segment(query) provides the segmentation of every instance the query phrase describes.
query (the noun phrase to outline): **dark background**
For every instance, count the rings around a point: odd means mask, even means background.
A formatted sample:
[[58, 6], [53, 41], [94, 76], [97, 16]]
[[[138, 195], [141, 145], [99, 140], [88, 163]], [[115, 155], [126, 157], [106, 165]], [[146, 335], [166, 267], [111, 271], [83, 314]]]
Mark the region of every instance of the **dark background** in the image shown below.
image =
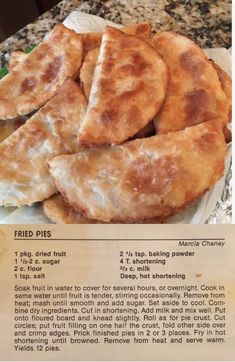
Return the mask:
[[4, 40], [8, 37], [16, 32], [27, 24], [35, 20], [39, 16], [46, 11], [59, 2], [61, 0], [0, 0], [0, 42]]

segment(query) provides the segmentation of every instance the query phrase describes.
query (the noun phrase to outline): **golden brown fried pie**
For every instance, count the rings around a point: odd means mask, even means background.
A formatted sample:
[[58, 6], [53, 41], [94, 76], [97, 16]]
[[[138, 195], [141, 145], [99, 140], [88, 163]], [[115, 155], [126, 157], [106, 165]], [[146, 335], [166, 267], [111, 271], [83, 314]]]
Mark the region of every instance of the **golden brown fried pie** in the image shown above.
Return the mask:
[[43, 202], [43, 210], [46, 216], [55, 223], [62, 224], [87, 224], [94, 223], [94, 221], [89, 219], [85, 218], [74, 209], [65, 201], [63, 199], [60, 194], [55, 194]]
[[[94, 72], [96, 65], [99, 52], [99, 48], [95, 48], [88, 53], [85, 58], [80, 71], [80, 83], [83, 90], [85, 94], [87, 99], [89, 99], [90, 91], [92, 85]], [[137, 132], [138, 133], [134, 135], [134, 138], [138, 138], [149, 137], [149, 136], [154, 134], [155, 130], [154, 123], [150, 121], [144, 128]]]
[[81, 152], [76, 155], [57, 156], [49, 162], [50, 171], [55, 181], [57, 188], [69, 204], [88, 218], [104, 221], [137, 222], [158, 218], [160, 220], [170, 216], [190, 204], [201, 196], [223, 175], [226, 152], [226, 146], [222, 130], [221, 122], [213, 120], [181, 131], [139, 140], [131, 141], [120, 146], [106, 147]]
[[0, 81], [0, 119], [9, 119], [14, 118], [19, 115], [27, 114], [38, 108], [51, 98], [56, 93], [67, 77], [73, 77], [78, 74], [82, 59], [82, 40], [81, 36], [61, 25], [56, 25], [54, 28], [46, 37], [25, 59], [12, 69], [13, 70]]
[[[84, 56], [91, 50], [100, 46], [103, 34], [103, 32], [91, 32], [82, 34], [83, 44], [83, 48]], [[144, 22], [142, 23], [136, 24], [125, 27], [121, 29], [124, 33], [128, 34], [135, 35], [141, 38], [149, 39], [151, 32], [151, 24], [148, 22]]]
[[[97, 61], [98, 56], [103, 33], [102, 32], [98, 33], [90, 33], [82, 34], [83, 38], [84, 50], [85, 58], [81, 68], [80, 77], [82, 88], [88, 100], [89, 98], [90, 91], [93, 79], [94, 72]], [[143, 22], [138, 24], [129, 26], [121, 29], [124, 33], [137, 36], [146, 40], [150, 38], [151, 29], [151, 25], [147, 22]]]
[[[0, 142], [1, 142], [25, 123], [26, 119], [26, 117], [22, 117], [11, 120], [6, 120], [0, 121]], [[25, 58], [28, 55], [23, 52], [19, 51], [14, 51], [11, 55], [10, 61], [8, 65], [9, 70], [11, 70]]]
[[167, 70], [165, 64], [162, 59], [152, 47], [143, 40], [135, 36], [129, 35], [108, 26], [103, 36], [92, 85], [87, 112], [82, 123], [78, 137], [79, 143], [86, 146], [110, 144], [118, 144], [126, 140], [148, 124], [159, 110], [162, 104], [165, 94], [167, 83]]
[[[25, 123], [26, 119], [23, 119], [26, 117], [21, 117], [11, 120], [6, 120], [0, 121], [0, 142], [1, 142]], [[27, 56], [28, 55], [23, 52], [19, 51], [16, 51], [12, 53], [9, 64], [8, 65], [9, 70], [11, 70], [19, 63], [23, 60], [25, 56]]]
[[222, 89], [217, 72], [205, 55], [203, 51], [193, 42], [185, 37], [175, 33], [169, 32], [160, 32], [153, 38], [153, 42], [158, 53], [162, 56], [168, 67], [169, 73], [169, 81], [165, 100], [157, 119], [157, 133], [162, 134], [175, 131], [213, 119], [220, 119], [225, 125], [228, 120], [229, 104], [226, 96]]
[[13, 206], [29, 205], [34, 202], [41, 201], [55, 193], [56, 189], [53, 180], [48, 171], [47, 161], [58, 154], [73, 153], [78, 151], [77, 140], [77, 134], [81, 120], [85, 114], [86, 108], [86, 102], [85, 97], [80, 90], [77, 84], [72, 80], [67, 80], [58, 93], [42, 108], [22, 126], [0, 144], [0, 156], [1, 160], [0, 177], [0, 205]]
[[[83, 90], [85, 94], [87, 99], [89, 99], [91, 86], [92, 86], [93, 78], [94, 73], [100, 48], [95, 48], [88, 52], [88, 53], [85, 58], [80, 71], [80, 83]], [[154, 124], [155, 123], [151, 122], [148, 124], [133, 137], [138, 138], [140, 138], [147, 137], [154, 134], [155, 132]]]

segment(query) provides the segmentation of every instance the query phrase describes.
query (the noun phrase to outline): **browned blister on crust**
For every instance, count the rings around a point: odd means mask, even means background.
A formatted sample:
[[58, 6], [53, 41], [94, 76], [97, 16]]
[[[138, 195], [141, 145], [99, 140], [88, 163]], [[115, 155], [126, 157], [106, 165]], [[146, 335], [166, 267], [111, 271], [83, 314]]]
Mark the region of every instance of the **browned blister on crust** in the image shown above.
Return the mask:
[[187, 38], [178, 34], [171, 32], [161, 32], [154, 35], [153, 42], [156, 49], [166, 62], [169, 72], [169, 80], [165, 99], [160, 112], [158, 115], [156, 125], [158, 134], [162, 134], [175, 131], [213, 119], [220, 119], [224, 125], [228, 122], [229, 104], [226, 95], [222, 89], [218, 74], [202, 50], [193, 42]]
[[167, 83], [167, 71], [165, 63], [153, 48], [143, 40], [137, 37], [125, 34], [117, 29], [107, 27], [102, 39], [102, 42], [96, 66], [86, 115], [82, 123], [78, 137], [79, 143], [89, 147], [94, 145], [115, 144], [119, 144], [131, 137], [148, 124], [159, 110], [162, 104], [165, 94]]
[[127, 222], [142, 222], [153, 219], [165, 219], [183, 209], [197, 199], [213, 186], [216, 181], [223, 175], [226, 152], [226, 146], [220, 121], [213, 120], [178, 132], [128, 142], [120, 146], [105, 147], [83, 151], [76, 155], [58, 156], [49, 162], [50, 170], [59, 191], [73, 207], [83, 214], [87, 218], [100, 220], [106, 222], [114, 221]]
[[16, 206], [29, 205], [34, 202], [41, 201], [55, 193], [56, 189], [53, 180], [48, 171], [47, 161], [56, 155], [68, 153], [78, 152], [77, 135], [81, 120], [85, 113], [87, 104], [85, 97], [80, 90], [77, 84], [72, 80], [67, 80], [58, 93], [53, 98], [22, 126], [0, 144], [0, 156], [1, 160], [0, 177], [0, 205], [11, 206]]
[[27, 114], [38, 108], [51, 98], [58, 91], [59, 87], [63, 84], [67, 77], [72, 77], [76, 76], [80, 68], [82, 59], [82, 39], [80, 35], [60, 24], [55, 26], [51, 32], [46, 37], [25, 59], [14, 66], [11, 72], [0, 81], [0, 119], [11, 119], [21, 115]]
[[43, 210], [46, 216], [55, 223], [60, 224], [87, 224], [94, 223], [94, 220], [90, 220], [84, 217], [74, 209], [64, 200], [60, 194], [55, 194], [43, 202]]
[[[100, 46], [103, 34], [103, 32], [91, 32], [87, 33], [81, 34], [83, 41], [83, 50], [84, 56], [91, 50]], [[151, 30], [151, 24], [148, 22], [144, 22], [142, 23], [136, 24], [128, 26], [129, 27], [124, 27], [121, 29], [124, 33], [128, 34], [135, 35], [141, 38], [148, 39], [150, 38]]]

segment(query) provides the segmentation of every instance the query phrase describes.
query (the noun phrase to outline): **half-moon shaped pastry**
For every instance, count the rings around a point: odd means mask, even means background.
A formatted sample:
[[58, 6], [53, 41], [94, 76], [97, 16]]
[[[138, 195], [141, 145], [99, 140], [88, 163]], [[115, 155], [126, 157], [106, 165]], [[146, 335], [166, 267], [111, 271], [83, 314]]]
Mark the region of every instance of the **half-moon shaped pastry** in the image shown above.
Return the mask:
[[163, 220], [185, 208], [200, 197], [223, 175], [226, 147], [221, 122], [213, 120], [181, 131], [128, 142], [120, 146], [106, 147], [84, 151], [74, 155], [57, 156], [49, 162], [50, 170], [59, 191], [71, 206], [88, 218], [100, 220], [106, 222], [112, 221], [127, 222], [141, 222], [153, 219]]
[[[9, 136], [25, 123], [27, 118], [25, 117], [17, 117], [17, 118], [10, 120], [4, 120], [0, 121], [0, 142], [1, 142]], [[8, 65], [8, 68], [10, 71], [18, 64], [28, 55], [23, 52], [19, 51], [14, 51], [11, 55], [10, 61]]]
[[[103, 32], [91, 32], [87, 33], [81, 34], [83, 41], [83, 50], [84, 56], [91, 50], [100, 46], [103, 34]], [[148, 22], [144, 22], [142, 23], [136, 24], [125, 27], [121, 29], [124, 33], [139, 36], [137, 37], [148, 39], [150, 38], [151, 30], [151, 24]]]
[[47, 161], [57, 155], [61, 154], [78, 152], [77, 139], [77, 133], [82, 119], [86, 110], [86, 100], [79, 87], [73, 80], [67, 80], [56, 95], [42, 108], [22, 126], [0, 144], [0, 157], [1, 161], [0, 176], [0, 205], [7, 206], [16, 206], [29, 205], [35, 202], [44, 200], [53, 194], [57, 191], [53, 179], [48, 170]]
[[131, 137], [148, 124], [159, 110], [164, 99], [167, 83], [167, 71], [166, 66], [162, 59], [150, 45], [140, 38], [126, 34], [114, 28], [107, 27], [103, 37], [97, 62], [90, 94], [87, 112], [82, 123], [78, 137], [79, 143], [86, 146], [110, 144], [119, 144]]
[[[98, 56], [103, 33], [101, 32], [99, 33], [89, 33], [81, 34], [83, 38], [83, 44], [85, 57], [80, 72], [80, 78], [82, 87], [87, 99], [89, 99], [90, 91], [93, 79], [94, 72], [97, 61]], [[128, 34], [135, 35], [146, 40], [150, 38], [151, 29], [151, 25], [147, 22], [143, 22], [136, 25], [132, 25], [128, 27], [125, 27], [121, 29], [124, 33]]]
[[183, 129], [186, 127], [198, 124], [213, 119], [220, 119], [225, 125], [228, 120], [229, 107], [227, 98], [221, 87], [218, 75], [215, 69], [202, 50], [194, 42], [183, 36], [172, 32], [161, 32], [154, 35], [153, 42], [158, 53], [162, 56], [168, 67], [169, 71], [169, 77], [168, 86], [164, 102], [160, 112], [157, 117], [156, 125], [158, 134], [162, 134]]
[[58, 91], [59, 87], [63, 84], [67, 77], [73, 77], [77, 75], [82, 61], [82, 40], [81, 36], [61, 25], [56, 25], [50, 33], [45, 38], [26, 58], [13, 68], [11, 72], [0, 81], [0, 119], [11, 119], [21, 115], [28, 114], [45, 103]]
[[[99, 52], [99, 48], [95, 48], [88, 52], [88, 53], [85, 58], [80, 71], [80, 83], [83, 90], [85, 94], [87, 99], [89, 99], [90, 91], [92, 85], [94, 73], [96, 65]], [[154, 123], [150, 122], [133, 137], [138, 138], [143, 138], [155, 133]]]

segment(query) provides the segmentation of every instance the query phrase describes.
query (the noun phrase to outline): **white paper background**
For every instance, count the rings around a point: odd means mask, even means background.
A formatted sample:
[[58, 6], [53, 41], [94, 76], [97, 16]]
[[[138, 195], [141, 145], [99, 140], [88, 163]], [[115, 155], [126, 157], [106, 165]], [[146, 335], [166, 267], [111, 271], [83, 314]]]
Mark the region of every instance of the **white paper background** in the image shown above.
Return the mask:
[[[204, 195], [201, 199], [188, 209], [179, 215], [172, 219], [169, 223], [180, 224], [200, 224], [205, 223], [221, 196], [225, 181], [225, 176], [224, 177], [219, 180], [211, 190]], [[44, 215], [39, 205], [35, 206], [29, 207], [23, 207], [16, 210], [13, 208], [0, 208], [0, 224], [33, 224], [52, 223]], [[65, 19], [64, 24], [69, 28], [74, 30], [79, 33], [103, 31], [106, 25], [110, 25], [119, 28], [122, 26], [96, 16], [83, 13], [82, 12], [74, 11]], [[226, 71], [231, 75], [231, 56], [229, 50], [222, 48], [217, 48], [215, 49], [205, 49], [206, 54], [217, 63]], [[231, 146], [229, 146], [228, 153], [226, 160], [225, 171], [225, 175], [228, 173], [231, 157]]]

